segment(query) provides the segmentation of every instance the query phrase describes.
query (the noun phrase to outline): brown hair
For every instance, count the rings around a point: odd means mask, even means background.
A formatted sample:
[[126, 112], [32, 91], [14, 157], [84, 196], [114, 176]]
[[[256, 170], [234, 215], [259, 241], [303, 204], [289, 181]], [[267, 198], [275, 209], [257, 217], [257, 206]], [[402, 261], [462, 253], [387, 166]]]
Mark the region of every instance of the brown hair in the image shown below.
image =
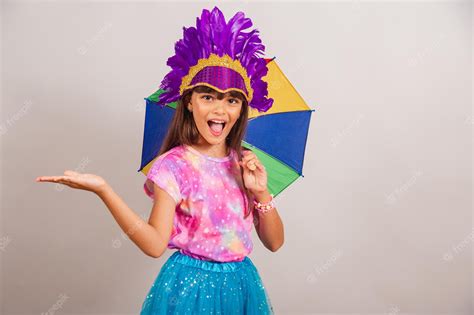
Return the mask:
[[[193, 92], [202, 93], [216, 93], [218, 99], [222, 99], [225, 95], [207, 86], [197, 86], [193, 88], [186, 90], [177, 103], [176, 110], [165, 138], [158, 154], [158, 156], [166, 152], [175, 147], [183, 144], [190, 145], [196, 144], [199, 139], [199, 132], [195, 124], [192, 113], [187, 109], [187, 105], [190, 101]], [[244, 148], [240, 145], [246, 130], [248, 121], [248, 111], [249, 107], [246, 99], [242, 93], [235, 91], [230, 91], [229, 94], [233, 97], [240, 99], [242, 102], [241, 112], [239, 117], [226, 138], [226, 146], [229, 150], [233, 149], [237, 152], [238, 160], [242, 160], [242, 151]], [[248, 217], [253, 209], [250, 205], [253, 205], [254, 195], [244, 186], [243, 173], [243, 168], [240, 167], [242, 185], [241, 187], [244, 191], [248, 201], [245, 207], [245, 212], [244, 219]]]

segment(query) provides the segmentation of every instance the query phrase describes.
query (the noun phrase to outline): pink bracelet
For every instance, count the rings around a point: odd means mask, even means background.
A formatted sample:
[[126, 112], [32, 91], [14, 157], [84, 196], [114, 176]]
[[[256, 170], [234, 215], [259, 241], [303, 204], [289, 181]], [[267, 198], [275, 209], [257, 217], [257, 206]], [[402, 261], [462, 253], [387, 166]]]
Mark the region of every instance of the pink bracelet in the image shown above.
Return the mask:
[[258, 202], [254, 199], [254, 208], [258, 210], [260, 212], [265, 213], [269, 211], [274, 209], [275, 207], [274, 198], [273, 200], [274, 195], [273, 194], [269, 194], [271, 195], [271, 199], [270, 201], [266, 203], [262, 203]]

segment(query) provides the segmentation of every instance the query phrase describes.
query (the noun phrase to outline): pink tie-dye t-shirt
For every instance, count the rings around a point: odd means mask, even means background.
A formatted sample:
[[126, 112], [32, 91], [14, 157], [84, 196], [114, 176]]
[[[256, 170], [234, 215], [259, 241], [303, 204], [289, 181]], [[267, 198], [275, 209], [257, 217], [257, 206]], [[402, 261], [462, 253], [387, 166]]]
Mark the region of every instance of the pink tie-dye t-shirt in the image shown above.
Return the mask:
[[242, 185], [236, 151], [232, 150], [228, 156], [221, 158], [208, 156], [187, 145], [181, 145], [171, 149], [158, 157], [153, 163], [147, 175], [147, 179], [144, 185], [144, 190], [149, 197], [153, 198], [153, 182], [170, 194], [177, 203], [172, 233], [167, 248], [177, 248], [182, 252], [195, 258], [205, 260], [226, 262], [243, 260], [253, 249], [251, 234], [253, 223], [253, 212], [244, 219], [246, 198]]

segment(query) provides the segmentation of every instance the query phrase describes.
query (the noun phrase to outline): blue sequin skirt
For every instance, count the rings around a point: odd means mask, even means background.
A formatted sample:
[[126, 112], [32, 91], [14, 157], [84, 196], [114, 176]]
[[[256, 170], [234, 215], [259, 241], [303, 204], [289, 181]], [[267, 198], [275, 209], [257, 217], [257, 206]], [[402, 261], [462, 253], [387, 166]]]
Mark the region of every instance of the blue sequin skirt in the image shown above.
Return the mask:
[[239, 315], [245, 314], [250, 315], [275, 314], [270, 299], [255, 266], [248, 256], [239, 262], [221, 262], [200, 260], [176, 251], [170, 256], [162, 267], [143, 303], [140, 315], [180, 314]]

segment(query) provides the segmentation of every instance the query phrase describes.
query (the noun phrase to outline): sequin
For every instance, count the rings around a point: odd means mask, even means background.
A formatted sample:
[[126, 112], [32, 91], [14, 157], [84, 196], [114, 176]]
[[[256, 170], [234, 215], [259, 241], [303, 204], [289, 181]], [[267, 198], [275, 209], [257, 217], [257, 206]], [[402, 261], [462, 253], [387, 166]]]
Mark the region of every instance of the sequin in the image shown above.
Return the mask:
[[254, 219], [252, 213], [245, 219], [244, 216], [247, 199], [243, 191], [236, 151], [232, 150], [229, 156], [221, 158], [207, 156], [188, 146], [183, 145], [174, 148], [157, 158], [148, 172], [144, 188], [147, 195], [153, 198], [153, 182], [165, 190], [177, 203], [176, 212], [168, 248], [179, 249], [168, 258], [151, 287], [142, 305], [141, 315], [174, 314], [211, 314], [215, 315], [260, 314], [274, 314], [270, 300], [256, 268], [248, 256], [253, 248], [251, 237]]
[[[188, 74], [182, 78], [180, 89], [180, 95], [183, 95], [184, 90], [194, 87], [193, 83], [196, 84], [209, 86], [223, 93], [233, 90], [241, 92], [245, 95], [249, 103], [250, 103], [253, 97], [253, 89], [249, 78], [247, 74], [247, 70], [243, 67], [239, 60], [232, 59], [229, 55], [225, 54], [222, 56], [218, 56], [217, 54], [211, 53], [208, 58], [203, 58], [198, 60], [198, 63], [190, 68]], [[210, 84], [206, 82], [216, 82], [215, 78], [205, 80], [197, 80], [201, 82], [193, 81], [194, 77], [200, 74], [207, 75], [209, 70], [218, 70], [217, 73], [227, 72], [226, 73], [225, 77], [233, 76], [236, 81], [231, 84], [227, 83], [224, 90], [215, 85], [223, 86], [221, 84]], [[239, 77], [232, 74], [234, 71], [241, 76], [239, 81]], [[222, 83], [223, 80], [219, 80], [215, 83]], [[207, 70], [203, 70], [206, 68], [211, 68]]]
[[140, 315], [181, 314], [243, 315], [241, 314], [256, 315], [274, 314], [274, 309], [256, 267], [248, 256], [238, 262], [220, 262], [200, 260], [184, 254], [176, 250], [166, 261], [143, 302]]

